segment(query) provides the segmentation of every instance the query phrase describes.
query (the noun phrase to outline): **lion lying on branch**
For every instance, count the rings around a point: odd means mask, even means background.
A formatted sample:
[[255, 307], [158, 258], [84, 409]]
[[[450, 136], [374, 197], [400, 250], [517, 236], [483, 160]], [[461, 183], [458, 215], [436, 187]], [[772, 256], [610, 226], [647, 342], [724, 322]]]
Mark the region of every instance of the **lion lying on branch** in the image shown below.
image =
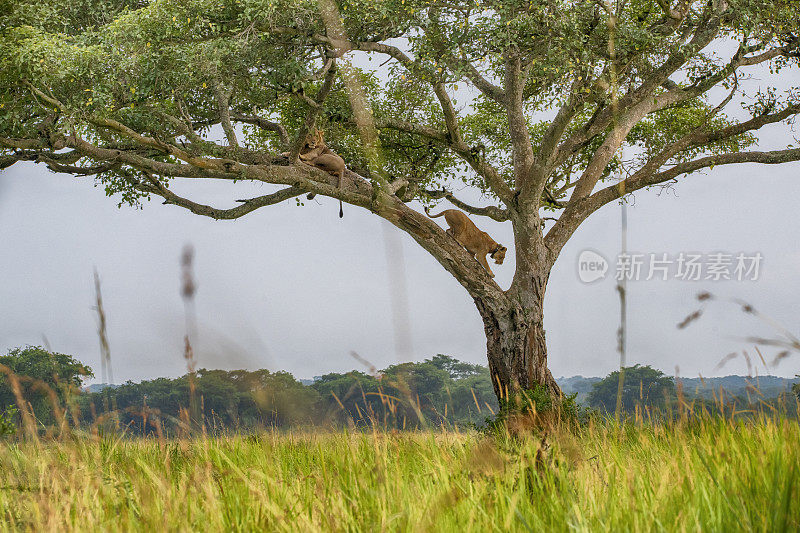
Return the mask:
[[[341, 188], [342, 182], [342, 178], [346, 169], [345, 161], [328, 147], [323, 138], [323, 130], [318, 130], [308, 134], [299, 155], [300, 160], [306, 163], [321, 169], [329, 173], [337, 178], [337, 187]], [[342, 201], [339, 199], [339, 218], [343, 217]], [[312, 193], [307, 196], [309, 200], [316, 196]]]

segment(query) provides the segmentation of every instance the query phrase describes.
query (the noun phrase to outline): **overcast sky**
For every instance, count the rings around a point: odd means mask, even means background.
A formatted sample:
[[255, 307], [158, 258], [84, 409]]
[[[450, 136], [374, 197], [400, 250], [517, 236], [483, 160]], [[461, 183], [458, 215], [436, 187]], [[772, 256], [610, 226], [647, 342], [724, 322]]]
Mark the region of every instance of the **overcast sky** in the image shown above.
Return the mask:
[[[30, 164], [18, 164], [0, 174], [0, 353], [17, 346], [47, 342], [53, 350], [74, 355], [100, 375], [100, 354], [94, 306], [93, 268], [101, 276], [115, 382], [185, 374], [182, 341], [185, 330], [184, 307], [179, 293], [181, 248], [190, 243], [195, 249], [197, 335], [194, 342], [199, 367], [286, 370], [301, 378], [364, 367], [349, 354], [353, 351], [379, 368], [402, 361], [419, 361], [441, 352], [469, 362], [486, 364], [485, 339], [481, 320], [468, 294], [438, 263], [406, 235], [362, 209], [346, 205], [344, 220], [337, 219], [337, 202], [324, 197], [300, 207], [291, 202], [265, 208], [236, 221], [214, 221], [153, 200], [141, 210], [118, 206], [91, 179], [57, 175]], [[729, 303], [711, 302], [702, 318], [681, 331], [675, 325], [699, 306], [695, 296], [705, 289], [720, 297], [741, 298], [792, 332], [799, 335], [800, 199], [800, 164], [728, 166], [683, 178], [669, 190], [637, 191], [628, 210], [628, 250], [645, 254], [716, 253], [763, 254], [758, 281], [633, 281], [628, 283], [628, 363], [648, 364], [682, 376], [747, 374], [742, 356], [716, 368], [727, 354], [747, 350], [757, 363], [757, 373], [791, 376], [800, 372], [800, 354], [783, 360], [778, 367], [766, 369], [745, 336], [775, 337], [774, 329]], [[555, 376], [602, 376], [619, 366], [615, 335], [620, 320], [614, 266], [620, 247], [620, 206], [612, 203], [585, 222], [561, 254], [549, 283], [544, 310], [550, 365]], [[264, 194], [268, 185], [199, 183], [175, 185], [194, 199], [227, 208], [248, 192]], [[393, 285], [389, 273], [405, 272], [405, 297], [410, 311], [410, 334], [396, 343], [392, 306]], [[578, 256], [585, 248], [597, 251], [612, 263], [605, 279], [587, 285], [578, 278]], [[794, 140], [784, 124], [762, 134], [762, 148], [783, 148]], [[475, 220], [500, 243], [512, 245], [510, 224]], [[492, 265], [500, 285], [507, 288], [514, 273], [514, 254], [510, 252], [503, 266]], [[779, 350], [761, 347], [768, 364]], [[796, 73], [784, 78], [784, 85], [798, 85]], [[463, 197], [480, 200], [473, 192], [462, 191]]]

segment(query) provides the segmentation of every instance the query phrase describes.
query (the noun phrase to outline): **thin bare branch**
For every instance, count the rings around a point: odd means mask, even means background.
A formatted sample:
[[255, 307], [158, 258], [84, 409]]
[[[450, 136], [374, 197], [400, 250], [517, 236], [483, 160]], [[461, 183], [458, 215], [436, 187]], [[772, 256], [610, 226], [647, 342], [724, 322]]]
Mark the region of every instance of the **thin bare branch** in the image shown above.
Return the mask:
[[485, 216], [493, 219], [499, 222], [503, 222], [509, 220], [508, 210], [494, 206], [481, 207], [473, 206], [456, 198], [452, 193], [443, 189], [441, 190], [426, 190], [425, 192], [430, 198], [435, 199], [445, 198], [458, 208], [468, 213], [479, 216]]
[[306, 189], [300, 186], [292, 186], [272, 194], [257, 197], [242, 201], [241, 205], [228, 209], [220, 209], [194, 202], [178, 195], [170, 190], [156, 178], [148, 173], [144, 173], [147, 184], [136, 186], [142, 191], [155, 194], [164, 198], [164, 203], [182, 207], [196, 214], [220, 220], [229, 220], [236, 219], [264, 206], [273, 205], [306, 193]]
[[575, 202], [569, 204], [557, 222], [545, 236], [545, 242], [553, 261], [571, 235], [586, 218], [601, 207], [630, 193], [643, 188], [672, 180], [682, 175], [706, 168], [725, 165], [746, 163], [777, 164], [800, 161], [800, 148], [791, 149], [770, 151], [749, 151], [707, 156], [699, 159], [678, 164], [662, 172], [649, 174], [636, 174], [621, 182], [611, 185]]
[[290, 142], [287, 132], [284, 126], [278, 123], [253, 115], [232, 114], [230, 118], [234, 121], [254, 125], [266, 131], [272, 131], [278, 134], [282, 147], [288, 149]]

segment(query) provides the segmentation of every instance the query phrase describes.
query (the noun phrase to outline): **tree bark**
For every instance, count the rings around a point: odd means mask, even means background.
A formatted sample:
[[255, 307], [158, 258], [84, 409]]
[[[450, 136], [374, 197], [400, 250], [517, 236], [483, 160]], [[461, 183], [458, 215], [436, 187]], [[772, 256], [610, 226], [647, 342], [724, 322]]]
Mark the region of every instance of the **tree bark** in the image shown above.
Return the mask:
[[547, 366], [547, 350], [541, 302], [535, 309], [522, 309], [515, 305], [498, 307], [480, 299], [475, 299], [476, 305], [482, 317], [487, 341], [487, 353], [490, 372], [495, 393], [502, 405], [518, 397], [520, 393], [533, 389], [537, 385], [544, 386], [553, 397], [561, 397], [561, 391]]

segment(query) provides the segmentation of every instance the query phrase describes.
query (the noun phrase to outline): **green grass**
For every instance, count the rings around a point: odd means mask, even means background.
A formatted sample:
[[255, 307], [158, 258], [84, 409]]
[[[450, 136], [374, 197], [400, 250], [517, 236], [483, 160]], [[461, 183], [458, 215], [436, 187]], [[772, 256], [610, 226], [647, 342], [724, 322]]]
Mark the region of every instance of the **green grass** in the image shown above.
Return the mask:
[[126, 438], [67, 437], [59, 441], [0, 442], [0, 525], [1, 529], [60, 530], [162, 530], [393, 531], [583, 531], [726, 531], [741, 530], [794, 531], [800, 529], [800, 429], [796, 421], [765, 418], [748, 422], [710, 420], [692, 425], [626, 427], [598, 424], [572, 432], [550, 432], [546, 453], [540, 453], [541, 438], [492, 440], [478, 433], [266, 433], [258, 436], [164, 441]]

